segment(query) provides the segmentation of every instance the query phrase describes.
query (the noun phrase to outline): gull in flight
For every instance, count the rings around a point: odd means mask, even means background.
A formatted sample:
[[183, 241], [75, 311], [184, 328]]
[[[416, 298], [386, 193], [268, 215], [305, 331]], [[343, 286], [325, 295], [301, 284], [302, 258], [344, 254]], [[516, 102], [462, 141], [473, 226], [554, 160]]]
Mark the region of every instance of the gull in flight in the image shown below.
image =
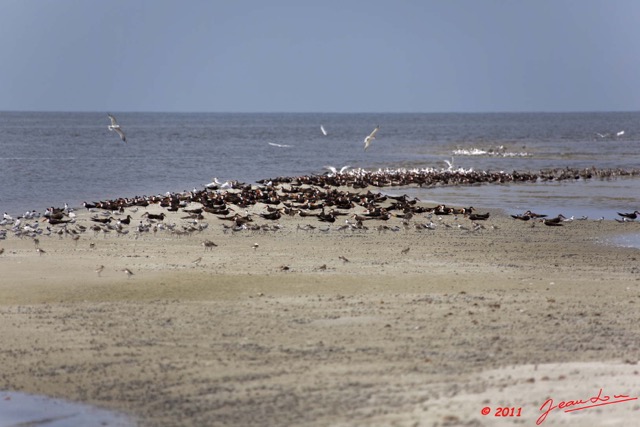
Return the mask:
[[323, 126], [322, 124], [320, 127], [320, 129], [324, 136], [327, 136], [328, 135], [324, 127]]
[[293, 146], [285, 144], [281, 144], [269, 142], [268, 144], [275, 147], [284, 148], [290, 148]]
[[115, 117], [113, 115], [109, 114], [108, 115], [108, 116], [111, 122], [111, 125], [107, 126], [110, 131], [114, 131], [119, 135], [121, 140], [126, 143], [126, 137], [124, 133], [121, 129], [117, 122]]
[[618, 132], [617, 131], [616, 136], [618, 136], [619, 137], [625, 134], [625, 132], [626, 131], [622, 130]]
[[369, 146], [374, 139], [376, 134], [379, 129], [379, 124], [364, 140], [364, 150], [366, 151]]

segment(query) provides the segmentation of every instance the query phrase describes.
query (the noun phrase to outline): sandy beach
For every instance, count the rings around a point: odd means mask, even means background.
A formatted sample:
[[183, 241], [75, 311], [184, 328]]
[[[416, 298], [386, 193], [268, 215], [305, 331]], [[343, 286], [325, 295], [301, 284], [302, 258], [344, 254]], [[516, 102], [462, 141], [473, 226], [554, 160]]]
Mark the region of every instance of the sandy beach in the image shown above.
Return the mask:
[[[608, 244], [615, 235], [640, 232], [640, 223], [618, 223], [614, 221], [575, 220], [558, 227], [514, 219], [499, 210], [477, 209], [492, 214], [476, 232], [466, 217], [416, 215], [405, 229], [400, 218], [364, 221], [366, 229], [337, 231], [338, 225], [297, 216], [271, 221], [255, 216], [255, 224], [267, 224], [270, 230], [223, 232], [224, 221], [205, 213], [205, 230], [181, 233], [165, 230], [136, 233], [135, 228], [144, 213], [168, 213], [163, 222], [182, 230], [188, 225], [184, 212], [167, 212], [158, 206], [124, 211], [133, 217], [127, 234], [86, 231], [75, 241], [67, 234], [39, 237], [39, 254], [32, 238], [9, 235], [0, 244], [0, 320], [2, 324], [2, 348], [0, 352], [0, 388], [83, 402], [130, 415], [140, 426], [447, 426], [584, 425], [637, 426], [640, 413], [640, 383], [640, 250]], [[90, 212], [78, 209], [76, 224], [91, 227]], [[433, 222], [435, 230], [418, 230], [414, 224]], [[249, 210], [255, 214], [266, 211], [259, 203]], [[377, 230], [383, 224], [399, 231]], [[205, 249], [206, 239], [218, 245]]]

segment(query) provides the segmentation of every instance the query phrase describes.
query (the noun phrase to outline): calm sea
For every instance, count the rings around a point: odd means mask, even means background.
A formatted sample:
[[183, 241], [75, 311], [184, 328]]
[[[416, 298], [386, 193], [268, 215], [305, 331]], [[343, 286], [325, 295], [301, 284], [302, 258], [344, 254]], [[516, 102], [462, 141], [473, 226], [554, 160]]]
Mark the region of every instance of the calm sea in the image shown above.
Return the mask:
[[[325, 165], [368, 168], [443, 168], [453, 159], [455, 167], [505, 171], [571, 167], [640, 168], [640, 113], [578, 113], [440, 114], [350, 114], [122, 113], [113, 112], [127, 136], [126, 145], [108, 127], [107, 113], [0, 112], [0, 211], [18, 215], [32, 209], [42, 211], [49, 206], [80, 206], [83, 201], [199, 189], [216, 178], [253, 183], [258, 179], [326, 172]], [[425, 200], [450, 204], [501, 207], [511, 211], [530, 209], [551, 209], [550, 214], [616, 216], [615, 212], [640, 209], [640, 179], [620, 179], [608, 181], [420, 189], [387, 189], [383, 191], [410, 192]], [[376, 139], [367, 151], [363, 151], [363, 140], [377, 124], [381, 126]], [[327, 137], [320, 130], [321, 124], [327, 130]]]

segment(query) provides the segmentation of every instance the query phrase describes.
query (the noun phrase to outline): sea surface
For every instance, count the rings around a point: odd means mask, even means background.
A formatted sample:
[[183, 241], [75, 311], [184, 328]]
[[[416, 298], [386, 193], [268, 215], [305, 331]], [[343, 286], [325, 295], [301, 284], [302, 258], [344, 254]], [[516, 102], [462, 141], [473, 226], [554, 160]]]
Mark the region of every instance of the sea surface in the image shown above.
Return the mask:
[[[0, 112], [0, 211], [16, 216], [31, 210], [43, 211], [48, 206], [81, 206], [81, 202], [200, 189], [214, 178], [252, 183], [265, 178], [327, 173], [326, 166], [373, 169], [420, 168], [447, 168], [450, 161], [457, 168], [511, 172], [571, 167], [640, 168], [640, 112], [568, 113], [419, 114], [231, 113], [141, 113], [113, 112], [127, 137], [126, 144], [106, 128], [110, 123], [106, 112]], [[454, 205], [496, 207], [512, 212], [543, 210], [551, 214], [614, 218], [618, 212], [640, 209], [640, 178], [462, 187], [380, 189], [387, 192], [408, 193], [423, 200]], [[363, 140], [378, 124], [381, 128], [368, 150], [363, 150]], [[327, 130], [326, 136], [320, 131], [321, 124]]]

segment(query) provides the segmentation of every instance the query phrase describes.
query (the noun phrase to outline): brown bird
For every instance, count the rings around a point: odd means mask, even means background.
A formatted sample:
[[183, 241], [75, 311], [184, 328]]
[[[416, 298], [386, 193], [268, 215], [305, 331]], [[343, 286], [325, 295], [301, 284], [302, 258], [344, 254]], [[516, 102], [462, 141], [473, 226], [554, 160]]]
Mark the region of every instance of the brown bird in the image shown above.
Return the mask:
[[410, 248], [411, 247], [408, 247], [404, 249], [400, 252], [403, 254], [407, 254], [409, 252]]
[[347, 263], [345, 262], [350, 262], [347, 258], [343, 256], [339, 256], [338, 258], [344, 262]]
[[218, 245], [213, 242], [209, 240], [205, 240], [202, 244], [205, 250], [212, 250], [213, 247], [217, 247]]
[[104, 265], [101, 265], [97, 267], [95, 271], [100, 278], [101, 274], [101, 273], [104, 269]]

